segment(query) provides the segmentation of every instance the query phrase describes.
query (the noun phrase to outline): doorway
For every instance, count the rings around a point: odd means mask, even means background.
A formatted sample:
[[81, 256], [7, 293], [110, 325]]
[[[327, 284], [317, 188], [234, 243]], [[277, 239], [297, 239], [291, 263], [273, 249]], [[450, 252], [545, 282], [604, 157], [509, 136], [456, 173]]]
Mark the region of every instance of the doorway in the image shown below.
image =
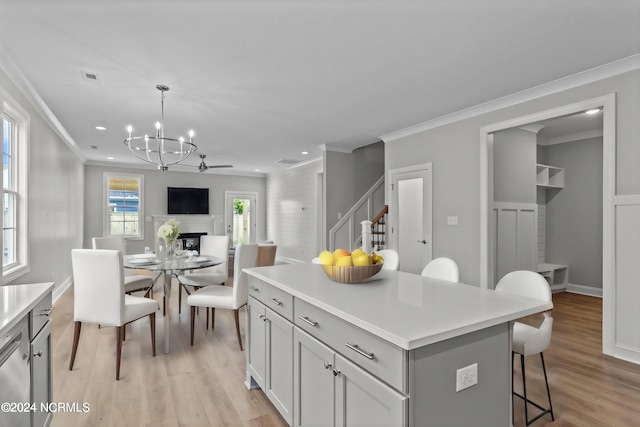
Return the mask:
[[225, 225], [232, 247], [236, 247], [238, 244], [242, 244], [256, 243], [256, 238], [257, 228], [256, 224], [258, 216], [257, 197], [257, 193], [253, 192], [241, 192], [225, 191]]
[[615, 241], [614, 206], [613, 199], [615, 191], [615, 93], [596, 98], [490, 125], [481, 128], [480, 198], [481, 202], [480, 215], [481, 219], [480, 230], [480, 272], [481, 288], [492, 288], [495, 281], [494, 241], [490, 236], [495, 235], [494, 225], [491, 220], [493, 207], [493, 134], [499, 131], [527, 125], [541, 121], [574, 114], [601, 107], [603, 120], [602, 153], [602, 168], [603, 172], [602, 199], [603, 208], [602, 217], [602, 251], [603, 255], [602, 268], [603, 314], [603, 353], [612, 355], [615, 332], [615, 320], [613, 307], [615, 287], [614, 273], [615, 259], [614, 245]]
[[391, 185], [389, 208], [389, 217], [391, 225], [391, 248], [397, 250], [400, 261], [399, 270], [412, 273], [419, 274], [432, 257], [432, 163], [426, 163], [420, 165], [390, 170], [388, 181]]

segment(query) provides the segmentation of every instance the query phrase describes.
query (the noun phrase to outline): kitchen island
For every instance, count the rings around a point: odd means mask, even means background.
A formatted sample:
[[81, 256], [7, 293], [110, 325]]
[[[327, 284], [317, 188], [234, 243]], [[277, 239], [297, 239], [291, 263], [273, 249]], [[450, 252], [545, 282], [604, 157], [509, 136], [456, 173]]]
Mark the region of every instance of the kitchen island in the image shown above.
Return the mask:
[[247, 314], [247, 386], [261, 388], [290, 425], [383, 426], [509, 426], [511, 421], [510, 387], [511, 379], [510, 322], [518, 318], [552, 309], [551, 303], [493, 291], [463, 284], [456, 284], [402, 272], [383, 270], [363, 284], [346, 284], [330, 281], [318, 264], [291, 264], [249, 269], [249, 300]]

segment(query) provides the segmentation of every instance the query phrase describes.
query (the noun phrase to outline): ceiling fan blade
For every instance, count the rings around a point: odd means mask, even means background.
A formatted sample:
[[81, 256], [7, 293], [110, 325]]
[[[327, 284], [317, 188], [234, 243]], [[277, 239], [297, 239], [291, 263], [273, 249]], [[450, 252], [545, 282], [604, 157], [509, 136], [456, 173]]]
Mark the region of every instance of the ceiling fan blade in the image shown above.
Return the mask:
[[234, 166], [232, 165], [209, 165], [208, 167], [209, 169], [218, 168], [231, 168]]

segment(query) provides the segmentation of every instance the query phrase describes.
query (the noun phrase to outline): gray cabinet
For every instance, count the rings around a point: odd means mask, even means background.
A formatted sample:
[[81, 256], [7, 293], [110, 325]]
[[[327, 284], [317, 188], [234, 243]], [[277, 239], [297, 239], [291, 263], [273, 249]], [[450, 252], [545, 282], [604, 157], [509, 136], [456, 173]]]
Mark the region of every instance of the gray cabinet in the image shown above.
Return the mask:
[[53, 414], [49, 409], [47, 404], [53, 402], [52, 389], [52, 365], [51, 342], [51, 323], [49, 317], [52, 306], [52, 296], [50, 291], [34, 308], [29, 315], [30, 337], [31, 378], [30, 382], [31, 390], [31, 402], [37, 409], [31, 412], [31, 427], [38, 427], [48, 426], [52, 420]]
[[407, 408], [408, 398], [384, 383], [358, 366], [308, 334], [296, 328], [294, 332], [294, 427], [302, 426], [371, 427], [382, 427], [403, 426], [407, 425]]
[[248, 308], [249, 329], [250, 333], [247, 358], [249, 371], [255, 382], [259, 385], [276, 408], [287, 422], [291, 425], [292, 421], [293, 389], [292, 367], [293, 357], [293, 324], [273, 310], [267, 307], [254, 297], [249, 297]]

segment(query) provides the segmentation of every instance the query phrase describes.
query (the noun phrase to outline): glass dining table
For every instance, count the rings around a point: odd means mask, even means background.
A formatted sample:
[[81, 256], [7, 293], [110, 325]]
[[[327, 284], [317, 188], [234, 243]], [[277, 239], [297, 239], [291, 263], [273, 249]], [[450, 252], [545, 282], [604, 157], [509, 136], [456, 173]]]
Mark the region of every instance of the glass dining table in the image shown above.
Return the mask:
[[177, 255], [163, 259], [157, 258], [151, 254], [140, 254], [136, 255], [128, 255], [124, 257], [124, 267], [131, 269], [142, 269], [160, 273], [163, 278], [164, 306], [165, 307], [164, 318], [164, 354], [169, 352], [170, 313], [169, 304], [171, 291], [172, 277], [176, 277], [184, 271], [195, 270], [222, 264], [225, 260], [212, 256], [197, 256]]

